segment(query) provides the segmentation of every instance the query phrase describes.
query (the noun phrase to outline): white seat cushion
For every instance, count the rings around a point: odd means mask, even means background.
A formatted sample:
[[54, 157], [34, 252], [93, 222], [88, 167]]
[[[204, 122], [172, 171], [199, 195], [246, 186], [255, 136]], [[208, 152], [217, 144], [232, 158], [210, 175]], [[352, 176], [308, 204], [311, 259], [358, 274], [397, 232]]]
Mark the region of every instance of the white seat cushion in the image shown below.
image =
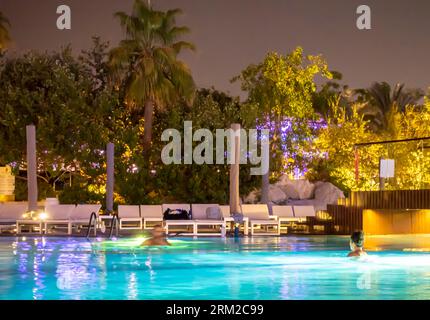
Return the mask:
[[158, 218], [163, 219], [163, 213], [162, 206], [160, 205], [140, 205], [140, 207], [141, 217], [145, 219], [152, 218]]
[[294, 212], [294, 216], [297, 218], [314, 217], [316, 214], [315, 210], [313, 206], [294, 206], [293, 208]]
[[267, 205], [265, 204], [242, 204], [241, 207], [243, 215], [247, 217], [251, 220], [262, 220], [269, 219], [269, 210]]

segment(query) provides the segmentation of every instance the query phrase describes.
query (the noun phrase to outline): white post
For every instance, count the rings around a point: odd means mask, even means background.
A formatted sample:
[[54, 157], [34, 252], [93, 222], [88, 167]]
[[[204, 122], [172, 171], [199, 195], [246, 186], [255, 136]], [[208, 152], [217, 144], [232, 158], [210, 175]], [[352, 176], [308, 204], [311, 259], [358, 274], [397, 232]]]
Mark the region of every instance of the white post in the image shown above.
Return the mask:
[[34, 125], [27, 125], [26, 128], [27, 152], [27, 176], [28, 198], [28, 211], [36, 211], [37, 209], [38, 192], [37, 183], [37, 170], [36, 147], [36, 130]]
[[114, 188], [114, 144], [112, 143], [108, 143], [106, 152], [107, 156], [107, 175], [106, 196], [106, 208], [108, 212], [113, 212], [113, 208]]
[[240, 209], [239, 186], [239, 174], [240, 152], [240, 124], [232, 124], [231, 129], [236, 133], [234, 137], [234, 150], [230, 150], [234, 152], [234, 163], [230, 167], [230, 214], [236, 213], [240, 213]]

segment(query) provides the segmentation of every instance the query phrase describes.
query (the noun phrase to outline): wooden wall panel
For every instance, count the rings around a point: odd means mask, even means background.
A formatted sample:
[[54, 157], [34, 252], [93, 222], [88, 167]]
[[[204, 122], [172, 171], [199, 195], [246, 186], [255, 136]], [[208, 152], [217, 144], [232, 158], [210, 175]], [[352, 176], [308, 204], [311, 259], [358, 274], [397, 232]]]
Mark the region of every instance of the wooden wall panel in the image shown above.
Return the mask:
[[[371, 234], [408, 233], [430, 233], [430, 189], [423, 190], [363, 191], [351, 193], [348, 198], [339, 200], [337, 205], [327, 205], [327, 211], [332, 220], [334, 229], [339, 234], [349, 234], [355, 230], [360, 229], [367, 229]], [[382, 217], [367, 212], [366, 210], [371, 210], [381, 212], [388, 216]], [[362, 213], [366, 211], [366, 215]]]
[[347, 200], [343, 202], [348, 206], [349, 206], [367, 209], [430, 209], [430, 192], [429, 188], [424, 190], [406, 190], [372, 191], [365, 191], [351, 192], [350, 197], [349, 205]]
[[363, 230], [366, 234], [371, 235], [389, 234], [392, 227], [393, 218], [391, 214], [381, 214], [374, 210], [363, 210]]
[[430, 233], [430, 210], [393, 210], [389, 209], [377, 210], [375, 209], [371, 210], [367, 209], [363, 211], [363, 230], [366, 234], [373, 235], [405, 234], [419, 234]]
[[430, 210], [419, 210], [415, 213], [417, 214], [412, 215], [411, 221], [412, 227], [412, 233], [430, 233]]

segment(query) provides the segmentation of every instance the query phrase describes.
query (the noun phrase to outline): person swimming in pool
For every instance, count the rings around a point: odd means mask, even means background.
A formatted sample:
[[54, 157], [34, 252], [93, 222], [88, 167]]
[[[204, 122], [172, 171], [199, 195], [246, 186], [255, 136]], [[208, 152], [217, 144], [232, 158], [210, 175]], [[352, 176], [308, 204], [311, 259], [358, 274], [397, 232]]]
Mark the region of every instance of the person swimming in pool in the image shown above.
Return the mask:
[[357, 231], [353, 233], [352, 234], [350, 240], [350, 245], [351, 251], [348, 255], [348, 257], [358, 257], [367, 255], [367, 253], [363, 250], [364, 240], [364, 233], [361, 231]]
[[141, 245], [142, 246], [170, 246], [171, 244], [167, 241], [166, 236], [162, 227], [156, 226], [152, 231], [151, 238], [148, 239], [144, 241]]

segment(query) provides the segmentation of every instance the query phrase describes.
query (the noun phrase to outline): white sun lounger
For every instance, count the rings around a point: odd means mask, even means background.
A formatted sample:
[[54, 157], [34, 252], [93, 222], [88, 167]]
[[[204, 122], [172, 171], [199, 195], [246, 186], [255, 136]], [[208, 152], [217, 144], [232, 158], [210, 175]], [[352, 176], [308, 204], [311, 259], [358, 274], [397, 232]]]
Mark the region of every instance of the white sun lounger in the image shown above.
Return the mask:
[[101, 208], [101, 205], [95, 204], [78, 204], [72, 211], [70, 214], [70, 218], [71, 228], [80, 226], [85, 225], [89, 227], [88, 224], [92, 213], [96, 213], [96, 218], [98, 218], [98, 214]]
[[162, 226], [163, 224], [163, 213], [162, 206], [160, 205], [140, 205], [140, 208], [141, 216], [143, 220], [143, 229], [151, 229], [154, 227], [148, 227], [148, 222], [160, 222]]
[[[192, 218], [194, 222], [194, 236], [223, 236], [225, 231], [226, 226], [226, 222], [223, 218], [223, 214], [219, 205], [217, 204], [192, 204], [191, 209], [192, 207]], [[219, 219], [209, 219], [207, 216], [207, 210], [212, 208], [218, 211], [220, 215]], [[215, 227], [219, 227], [219, 232], [199, 232], [199, 226]]]
[[219, 207], [223, 216], [223, 218], [231, 218], [230, 211], [230, 206], [228, 205], [220, 205]]
[[316, 212], [314, 206], [294, 206], [293, 209], [295, 218], [299, 219], [299, 221], [303, 221], [306, 220], [307, 217], [314, 217], [316, 216]]
[[[267, 204], [242, 204], [241, 206], [242, 212], [244, 216], [248, 217], [251, 230], [251, 235], [280, 235], [279, 221], [278, 221], [276, 216], [269, 214], [269, 210]], [[264, 226], [271, 226], [276, 229], [276, 232], [256, 232], [257, 227], [261, 227]]]
[[282, 223], [285, 222], [287, 223], [298, 222], [300, 221], [300, 218], [296, 218], [294, 215], [293, 207], [291, 206], [285, 205], [287, 206], [272, 206], [272, 212], [274, 216], [277, 216], [280, 226], [281, 229], [282, 227]]
[[122, 230], [141, 230], [143, 225], [141, 216], [140, 215], [140, 209], [139, 205], [119, 205], [118, 207], [119, 229]]
[[61, 225], [67, 225], [67, 233], [70, 235], [72, 232], [72, 227], [70, 218], [72, 213], [76, 206], [68, 204], [64, 205], [63, 203], [59, 205], [50, 205], [45, 207], [45, 212], [47, 216], [46, 220], [44, 220], [44, 225], [45, 233], [48, 233], [50, 225], [56, 226]]
[[[189, 236], [194, 236], [195, 232], [195, 224], [193, 220], [165, 220], [165, 230], [166, 234], [169, 234], [169, 227], [172, 226], [180, 226], [191, 227], [192, 231], [191, 232], [181, 233], [182, 235]], [[167, 209], [175, 210], [178, 209], [183, 210], [190, 211], [190, 205], [188, 204], [163, 204], [162, 206], [162, 210], [163, 214]]]
[[27, 210], [27, 204], [25, 203], [0, 203], [0, 234], [2, 229], [8, 229], [12, 227], [16, 226], [18, 220], [19, 220], [23, 219], [23, 215]]

